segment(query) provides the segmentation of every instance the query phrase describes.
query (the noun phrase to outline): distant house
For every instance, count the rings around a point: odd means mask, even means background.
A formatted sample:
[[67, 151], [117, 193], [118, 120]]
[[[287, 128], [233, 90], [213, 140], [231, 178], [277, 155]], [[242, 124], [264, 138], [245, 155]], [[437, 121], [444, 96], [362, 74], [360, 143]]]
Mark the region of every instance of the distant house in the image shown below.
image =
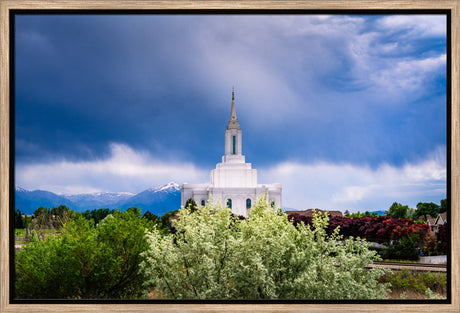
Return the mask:
[[325, 214], [323, 213], [327, 212], [329, 216], [338, 216], [342, 217], [343, 215], [341, 211], [328, 211], [317, 209], [306, 209], [308, 210], [300, 211], [285, 211], [284, 213], [288, 214], [286, 215], [296, 214], [307, 217], [311, 217], [313, 216], [313, 212]]
[[436, 218], [428, 214], [425, 219], [425, 216], [421, 216], [418, 218], [424, 221], [429, 225], [432, 232], [434, 232], [435, 222], [436, 222]]
[[438, 232], [440, 226], [444, 225], [447, 221], [447, 212], [443, 212], [445, 213], [441, 213], [436, 217], [432, 217], [432, 216], [428, 214], [425, 219], [425, 216], [421, 216], [418, 218], [424, 221], [429, 225], [432, 232], [434, 234]]
[[443, 212], [445, 213], [440, 213], [436, 218], [434, 225], [434, 232], [437, 233], [438, 231], [440, 226], [444, 225], [447, 221], [447, 212]]

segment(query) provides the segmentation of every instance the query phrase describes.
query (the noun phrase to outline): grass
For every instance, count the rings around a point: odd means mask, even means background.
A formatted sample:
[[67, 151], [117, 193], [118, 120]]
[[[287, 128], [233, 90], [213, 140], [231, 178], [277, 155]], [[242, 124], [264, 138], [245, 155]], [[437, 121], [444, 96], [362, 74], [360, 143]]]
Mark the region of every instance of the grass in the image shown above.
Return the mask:
[[59, 233], [63, 230], [56, 228], [57, 229], [51, 228], [49, 229], [41, 229], [41, 231], [42, 233], [49, 234]]
[[15, 229], [14, 232], [15, 236], [20, 237], [24, 237], [25, 235], [25, 229]]

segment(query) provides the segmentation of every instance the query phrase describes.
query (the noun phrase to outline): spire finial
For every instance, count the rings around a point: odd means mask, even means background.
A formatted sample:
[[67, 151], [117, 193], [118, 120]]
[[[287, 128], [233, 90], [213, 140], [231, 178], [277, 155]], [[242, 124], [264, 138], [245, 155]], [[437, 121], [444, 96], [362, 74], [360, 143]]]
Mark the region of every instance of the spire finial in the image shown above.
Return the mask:
[[231, 109], [229, 123], [227, 127], [227, 129], [233, 129], [231, 128], [239, 129], [238, 119], [237, 119], [235, 107], [234, 94], [234, 87], [232, 87], [232, 96]]

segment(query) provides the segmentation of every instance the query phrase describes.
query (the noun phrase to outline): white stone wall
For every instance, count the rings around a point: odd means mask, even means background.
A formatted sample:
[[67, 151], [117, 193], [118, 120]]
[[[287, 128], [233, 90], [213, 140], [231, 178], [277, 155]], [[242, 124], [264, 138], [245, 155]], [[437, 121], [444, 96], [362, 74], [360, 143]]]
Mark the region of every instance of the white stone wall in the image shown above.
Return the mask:
[[419, 257], [419, 261], [420, 263], [429, 264], [447, 264], [447, 255], [439, 255], [435, 256], [427, 256]]
[[208, 194], [209, 184], [183, 184], [181, 188], [181, 206], [184, 206], [187, 200], [191, 198], [199, 205], [200, 204], [202, 199], [208, 200]]
[[230, 187], [256, 187], [257, 183], [257, 170], [251, 168], [251, 163], [219, 163], [214, 170], [211, 171], [211, 186], [221, 188]]
[[191, 198], [200, 206], [204, 200], [206, 204], [208, 200], [211, 199], [213, 204], [220, 204], [223, 208], [227, 203], [227, 199], [232, 199], [232, 213], [238, 215], [247, 216], [248, 212], [246, 205], [247, 198], [251, 200], [251, 206], [255, 204], [257, 200], [266, 195], [269, 203], [274, 202], [277, 208], [281, 208], [281, 184], [259, 185], [255, 187], [236, 187], [230, 188], [228, 187], [222, 188], [204, 184], [182, 184], [182, 201], [181, 205], [183, 206], [188, 199]]

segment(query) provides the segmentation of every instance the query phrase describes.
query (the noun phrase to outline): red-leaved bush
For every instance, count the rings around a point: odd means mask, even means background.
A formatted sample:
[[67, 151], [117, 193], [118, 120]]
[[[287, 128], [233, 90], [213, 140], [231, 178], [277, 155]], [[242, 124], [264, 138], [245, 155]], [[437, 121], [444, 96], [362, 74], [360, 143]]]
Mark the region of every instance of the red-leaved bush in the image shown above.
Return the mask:
[[[330, 234], [335, 228], [340, 227], [340, 234], [344, 236], [344, 239], [351, 237], [357, 237], [364, 238], [368, 241], [389, 245], [394, 242], [398, 241], [402, 238], [412, 234], [418, 235], [422, 243], [431, 236], [431, 231], [428, 225], [424, 224], [418, 224], [411, 220], [406, 218], [394, 218], [386, 216], [352, 218], [337, 216], [332, 216], [329, 220], [329, 225], [326, 231]], [[312, 217], [304, 216], [297, 214], [291, 214], [287, 217], [295, 224], [302, 222], [311, 226]]]

